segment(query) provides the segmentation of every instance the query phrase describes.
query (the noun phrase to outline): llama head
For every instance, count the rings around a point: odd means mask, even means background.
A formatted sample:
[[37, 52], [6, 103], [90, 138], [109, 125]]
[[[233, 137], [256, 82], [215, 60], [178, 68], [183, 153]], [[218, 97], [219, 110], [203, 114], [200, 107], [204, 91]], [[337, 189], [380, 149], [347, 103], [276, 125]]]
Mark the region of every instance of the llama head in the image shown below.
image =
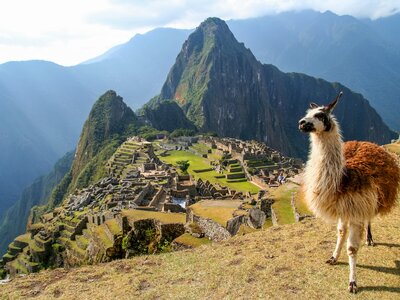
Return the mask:
[[341, 91], [333, 101], [329, 104], [325, 106], [320, 106], [314, 103], [310, 103], [310, 108], [307, 112], [306, 116], [299, 121], [299, 127], [300, 131], [308, 133], [317, 133], [328, 132], [332, 129], [336, 122], [334, 118], [331, 114], [338, 102], [343, 93]]

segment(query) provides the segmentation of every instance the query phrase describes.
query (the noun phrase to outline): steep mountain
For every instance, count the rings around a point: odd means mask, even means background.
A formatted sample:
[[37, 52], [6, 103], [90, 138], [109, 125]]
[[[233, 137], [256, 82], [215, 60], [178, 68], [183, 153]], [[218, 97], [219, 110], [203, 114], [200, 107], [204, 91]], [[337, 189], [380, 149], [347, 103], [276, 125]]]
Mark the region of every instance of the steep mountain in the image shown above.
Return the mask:
[[69, 152], [60, 159], [55, 165], [50, 173], [44, 176], [37, 178], [31, 185], [24, 189], [21, 196], [13, 206], [9, 208], [2, 218], [0, 218], [0, 253], [4, 253], [8, 245], [13, 239], [16, 236], [24, 232], [25, 232], [27, 222], [30, 211], [31, 208], [36, 205], [41, 205], [45, 204], [53, 189], [62, 179], [70, 169], [74, 155], [74, 152]]
[[[39, 61], [13, 62], [0, 65], [0, 151], [2, 155], [0, 162], [0, 215], [18, 198], [23, 188], [30, 184], [34, 178], [49, 171], [56, 160], [75, 146], [84, 121], [95, 99], [104, 91], [110, 89], [118, 90], [132, 108], [138, 108], [160, 90], [182, 44], [191, 31], [163, 28], [134, 37], [128, 42], [112, 49], [103, 55], [79, 65], [67, 68], [48, 62]], [[353, 90], [362, 93], [393, 129], [400, 130], [400, 125], [397, 113], [400, 103], [399, 79], [400, 73], [398, 27], [400, 14], [375, 20], [359, 20], [349, 16], [338, 16], [330, 12], [322, 13], [310, 11], [286, 13], [245, 20], [228, 21], [233, 34], [248, 47], [261, 62], [275, 65], [285, 71], [302, 72], [328, 80], [341, 82]]]
[[339, 16], [329, 11], [322, 13], [311, 11], [290, 12], [253, 19], [236, 21], [232, 21], [228, 23], [236, 38], [244, 42], [261, 62], [274, 64], [285, 71], [298, 72], [304, 73], [327, 80], [340, 82], [353, 90], [361, 93], [367, 98], [389, 126], [396, 130], [400, 130], [400, 122], [396, 112], [400, 110], [400, 77], [399, 22], [400, 14], [375, 20], [361, 20], [347, 15]]
[[118, 91], [124, 98], [127, 104], [134, 109], [137, 109], [159, 92], [160, 87], [176, 57], [182, 44], [185, 40], [190, 32], [190, 30], [181, 30], [169, 28], [159, 28], [144, 34], [137, 34], [131, 40], [124, 44], [116, 46], [100, 56], [70, 68], [71, 72], [86, 86], [99, 95], [103, 90], [112, 89]]
[[176, 102], [167, 100], [161, 102], [156, 98], [151, 99], [139, 112], [140, 115], [155, 128], [161, 130], [166, 130], [171, 132], [177, 129], [183, 128], [192, 129], [196, 128], [194, 124], [186, 117], [182, 110]]
[[387, 17], [374, 20], [367, 19], [363, 21], [373, 28], [378, 34], [384, 38], [386, 42], [394, 44], [399, 50], [400, 44], [400, 40], [397, 38], [400, 34], [400, 13], [398, 13]]
[[308, 147], [306, 137], [298, 133], [297, 122], [305, 111], [310, 101], [328, 101], [342, 89], [346, 96], [336, 112], [346, 139], [355, 139], [370, 140], [380, 143], [386, 143], [395, 136], [382, 121], [380, 117], [362, 96], [337, 83], [332, 83], [305, 75], [296, 73], [284, 73], [271, 65], [262, 65], [244, 45], [238, 42], [224, 21], [216, 18], [209, 18], [204, 22], [189, 36], [176, 60], [156, 101], [161, 102], [165, 99], [174, 99], [182, 108], [189, 120], [193, 121], [202, 132], [214, 131], [220, 135], [245, 139], [257, 139], [289, 155], [306, 156]]
[[122, 97], [118, 96], [115, 91], [110, 90], [101, 96], [92, 107], [89, 116], [84, 125], [82, 131], [75, 155], [75, 158], [71, 170], [71, 180], [72, 188], [86, 186], [93, 181], [99, 179], [105, 175], [104, 165], [101, 164], [113, 154], [118, 146], [125, 140], [128, 135], [132, 135], [138, 130], [139, 122], [133, 111], [123, 102]]
[[179, 50], [189, 31], [164, 28], [151, 31], [143, 35], [137, 35], [125, 44], [116, 47], [99, 57], [73, 67], [64, 67], [47, 61], [35, 61], [13, 62], [0, 65], [0, 151], [3, 155], [0, 159], [0, 216], [17, 200], [23, 189], [31, 183], [38, 176], [49, 172], [55, 161], [67, 151], [75, 147], [84, 121], [97, 96], [109, 89], [118, 90], [133, 108], [138, 108], [158, 92]]
[[26, 188], [18, 201], [11, 207], [0, 221], [0, 251], [3, 252], [14, 237], [24, 231], [27, 224], [38, 222], [40, 216], [58, 206], [67, 194], [78, 188], [86, 187], [97, 180], [106, 176], [105, 164], [119, 146], [125, 141], [127, 137], [138, 133], [142, 123], [138, 119], [134, 113], [115, 92], [110, 90], [105, 93], [95, 102], [83, 127], [76, 151], [68, 153], [58, 162], [50, 173], [35, 180], [33, 184]]

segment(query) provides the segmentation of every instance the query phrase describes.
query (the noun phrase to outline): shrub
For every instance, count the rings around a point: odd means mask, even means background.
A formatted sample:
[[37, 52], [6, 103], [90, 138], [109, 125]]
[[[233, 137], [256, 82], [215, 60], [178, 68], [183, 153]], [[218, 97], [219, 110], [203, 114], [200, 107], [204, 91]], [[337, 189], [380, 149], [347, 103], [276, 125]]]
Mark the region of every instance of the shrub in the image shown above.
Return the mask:
[[7, 273], [6, 272], [4, 269], [0, 269], [0, 279], [4, 279], [5, 278]]
[[190, 165], [189, 161], [187, 160], [180, 160], [182, 161], [177, 161], [176, 163], [182, 172], [182, 173], [187, 174], [187, 171]]
[[195, 135], [195, 131], [191, 129], [181, 128], [175, 130], [171, 133], [170, 137], [174, 137], [172, 138], [183, 136], [193, 136]]

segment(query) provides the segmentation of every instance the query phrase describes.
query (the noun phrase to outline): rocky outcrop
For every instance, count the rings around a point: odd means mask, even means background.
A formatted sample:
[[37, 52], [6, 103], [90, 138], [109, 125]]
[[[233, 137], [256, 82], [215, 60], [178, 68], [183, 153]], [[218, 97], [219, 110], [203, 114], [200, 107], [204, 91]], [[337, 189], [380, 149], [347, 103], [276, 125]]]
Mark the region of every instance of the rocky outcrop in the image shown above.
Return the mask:
[[145, 119], [148, 122], [155, 128], [162, 130], [166, 130], [171, 132], [176, 129], [185, 128], [190, 129], [194, 129], [196, 128], [192, 122], [187, 118], [176, 102], [172, 101], [168, 101], [158, 102], [154, 99], [144, 106], [140, 113]]

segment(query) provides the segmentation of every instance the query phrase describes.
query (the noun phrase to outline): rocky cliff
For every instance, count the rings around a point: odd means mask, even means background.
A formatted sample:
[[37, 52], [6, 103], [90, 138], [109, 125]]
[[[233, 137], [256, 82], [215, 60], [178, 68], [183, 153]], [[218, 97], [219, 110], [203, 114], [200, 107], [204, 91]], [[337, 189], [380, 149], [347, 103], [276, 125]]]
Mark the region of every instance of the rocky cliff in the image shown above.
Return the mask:
[[140, 113], [151, 125], [157, 129], [162, 130], [166, 130], [171, 132], [177, 129], [183, 128], [192, 129], [196, 128], [194, 124], [186, 117], [182, 110], [176, 102], [172, 101], [163, 101], [161, 102], [157, 101], [157, 98], [153, 98], [141, 109]]
[[354, 139], [369, 140], [379, 143], [388, 143], [395, 135], [383, 122], [376, 112], [362, 96], [337, 83], [332, 83], [297, 73], [284, 73], [272, 65], [262, 65], [246, 47], [237, 41], [223, 20], [211, 17], [205, 21], [189, 36], [177, 58], [156, 101], [161, 102], [165, 99], [174, 99], [180, 106], [189, 120], [193, 121], [201, 131], [215, 131], [221, 136], [235, 137], [243, 139], [257, 139], [289, 155], [305, 157], [308, 151], [307, 138], [298, 132], [297, 123], [311, 101], [325, 103], [335, 96], [340, 90], [344, 91], [344, 100], [335, 112], [342, 127], [345, 139], [350, 140]]
[[[83, 127], [79, 142], [77, 148], [72, 168], [72, 180], [74, 183], [78, 180], [88, 163], [97, 155], [101, 152], [110, 141], [115, 140], [121, 142], [121, 139], [126, 138], [128, 132], [134, 132], [137, 127], [137, 118], [133, 111], [123, 102], [122, 97], [118, 96], [115, 91], [110, 90], [101, 96], [92, 107], [90, 114]], [[86, 186], [88, 182], [81, 177], [82, 183], [79, 185]]]

